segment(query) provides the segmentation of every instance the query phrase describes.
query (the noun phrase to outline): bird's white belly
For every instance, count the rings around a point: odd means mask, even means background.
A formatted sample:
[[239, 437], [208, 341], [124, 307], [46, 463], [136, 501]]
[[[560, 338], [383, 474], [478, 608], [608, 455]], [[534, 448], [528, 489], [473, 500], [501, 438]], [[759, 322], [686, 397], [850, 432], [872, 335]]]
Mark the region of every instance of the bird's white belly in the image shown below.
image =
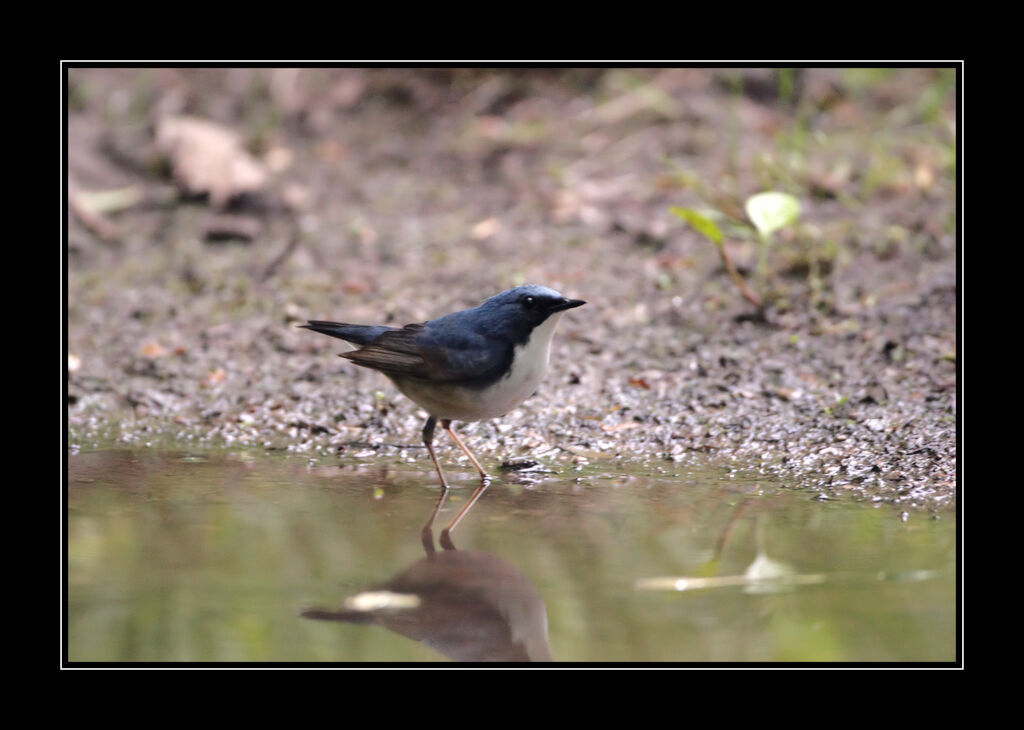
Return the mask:
[[535, 392], [547, 369], [551, 342], [554, 330], [561, 313], [554, 314], [534, 330], [525, 345], [516, 346], [510, 373], [483, 389], [470, 388], [452, 384], [433, 383], [419, 380], [392, 378], [401, 392], [417, 403], [433, 416], [439, 419], [469, 421], [493, 418], [506, 414]]

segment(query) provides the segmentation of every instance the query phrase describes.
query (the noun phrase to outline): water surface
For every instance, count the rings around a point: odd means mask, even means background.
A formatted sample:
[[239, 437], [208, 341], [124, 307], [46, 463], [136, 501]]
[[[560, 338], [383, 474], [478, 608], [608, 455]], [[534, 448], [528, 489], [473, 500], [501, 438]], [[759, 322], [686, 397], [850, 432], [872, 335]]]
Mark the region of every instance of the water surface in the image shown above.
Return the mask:
[[70, 662], [190, 662], [251, 661], [410, 662], [555, 660], [569, 662], [948, 662], [956, 660], [956, 531], [954, 514], [900, 513], [889, 506], [815, 499], [815, 494], [760, 479], [739, 478], [718, 468], [681, 467], [674, 475], [623, 475], [596, 468], [526, 483], [510, 475], [494, 481], [445, 542], [440, 531], [468, 501], [476, 483], [469, 472], [453, 473], [455, 485], [430, 531], [422, 531], [440, 495], [431, 472], [365, 464], [354, 468], [290, 457], [103, 451], [69, 456], [67, 531], [67, 655]]

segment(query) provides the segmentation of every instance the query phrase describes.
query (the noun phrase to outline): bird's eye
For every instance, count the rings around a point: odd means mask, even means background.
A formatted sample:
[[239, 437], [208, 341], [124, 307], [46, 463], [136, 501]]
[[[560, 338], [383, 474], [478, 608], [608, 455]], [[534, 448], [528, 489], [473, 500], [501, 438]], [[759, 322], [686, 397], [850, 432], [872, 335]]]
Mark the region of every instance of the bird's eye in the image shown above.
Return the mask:
[[532, 308], [535, 304], [536, 300], [533, 296], [526, 296], [523, 300], [523, 304], [528, 308]]

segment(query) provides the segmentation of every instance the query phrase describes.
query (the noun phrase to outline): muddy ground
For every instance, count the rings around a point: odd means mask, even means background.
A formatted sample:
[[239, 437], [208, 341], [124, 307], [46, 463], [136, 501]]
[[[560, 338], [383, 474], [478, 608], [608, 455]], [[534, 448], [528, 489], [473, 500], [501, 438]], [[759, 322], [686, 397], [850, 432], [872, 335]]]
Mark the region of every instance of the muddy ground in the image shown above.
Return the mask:
[[[728, 469], [765, 472], [822, 499], [849, 497], [941, 512], [956, 502], [958, 317], [955, 73], [947, 69], [770, 71], [728, 69], [550, 70], [68, 69], [67, 432], [70, 452], [105, 447], [282, 450], [342, 461], [427, 461], [418, 437], [423, 415], [382, 377], [336, 357], [347, 345], [295, 327], [307, 318], [402, 324], [464, 308], [517, 283], [538, 282], [590, 303], [563, 316], [543, 390], [502, 420], [458, 426], [487, 465], [525, 456], [553, 469], [672, 473], [689, 460], [713, 458]], [[800, 200], [801, 216], [762, 249], [742, 212], [745, 198], [764, 189], [789, 192]], [[698, 209], [718, 220], [731, 258], [762, 304], [743, 298], [713, 244], [668, 211], [673, 205]]]

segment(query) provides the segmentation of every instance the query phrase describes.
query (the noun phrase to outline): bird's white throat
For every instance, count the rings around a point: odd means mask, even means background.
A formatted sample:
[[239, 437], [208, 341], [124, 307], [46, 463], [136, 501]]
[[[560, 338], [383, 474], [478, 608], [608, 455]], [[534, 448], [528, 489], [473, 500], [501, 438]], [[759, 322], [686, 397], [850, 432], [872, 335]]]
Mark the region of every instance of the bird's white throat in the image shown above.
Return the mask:
[[[526, 343], [515, 347], [513, 359], [509, 373], [491, 387], [496, 403], [500, 400], [505, 400], [510, 403], [500, 415], [510, 410], [535, 392], [547, 369], [553, 335], [558, 321], [562, 315], [562, 311], [551, 315], [540, 325], [534, 329]], [[488, 398], [493, 397], [488, 392]]]

